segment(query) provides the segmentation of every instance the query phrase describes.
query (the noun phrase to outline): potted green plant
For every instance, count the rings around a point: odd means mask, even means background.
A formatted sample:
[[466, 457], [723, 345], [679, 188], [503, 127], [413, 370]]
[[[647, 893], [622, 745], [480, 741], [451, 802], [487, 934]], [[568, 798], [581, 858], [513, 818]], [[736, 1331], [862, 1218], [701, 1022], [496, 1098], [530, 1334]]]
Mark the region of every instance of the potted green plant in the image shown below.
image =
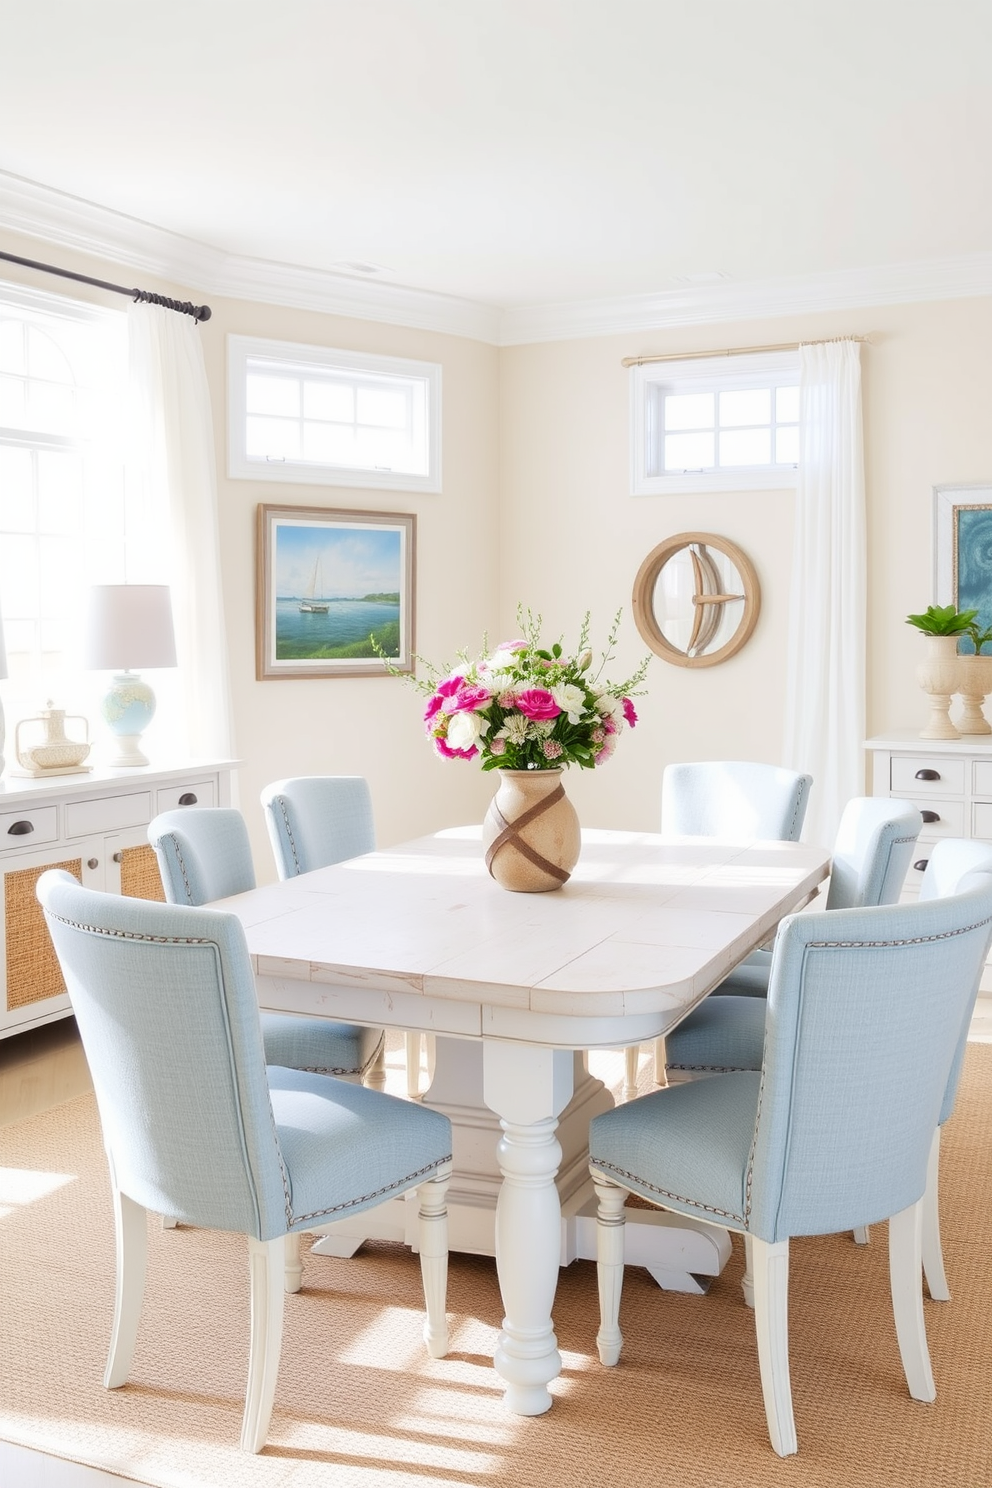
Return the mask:
[[978, 615], [978, 609], [957, 610], [955, 605], [941, 606], [930, 605], [924, 613], [907, 615], [907, 623], [917, 628], [924, 636], [927, 644], [925, 656], [917, 665], [916, 673], [918, 682], [930, 699], [930, 716], [920, 736], [924, 738], [950, 739], [959, 737], [959, 730], [950, 720], [949, 712], [952, 695], [963, 690], [963, 685], [972, 685], [959, 666], [957, 647], [960, 637], [968, 634]]
[[960, 691], [963, 704], [963, 712], [957, 723], [958, 732], [965, 735], [984, 735], [992, 733], [992, 727], [984, 716], [983, 707], [984, 700], [992, 691], [992, 655], [982, 655], [982, 647], [992, 642], [992, 627], [985, 628], [979, 623], [976, 615], [969, 624], [967, 633], [974, 647], [974, 654], [960, 655], [957, 659], [960, 677]]

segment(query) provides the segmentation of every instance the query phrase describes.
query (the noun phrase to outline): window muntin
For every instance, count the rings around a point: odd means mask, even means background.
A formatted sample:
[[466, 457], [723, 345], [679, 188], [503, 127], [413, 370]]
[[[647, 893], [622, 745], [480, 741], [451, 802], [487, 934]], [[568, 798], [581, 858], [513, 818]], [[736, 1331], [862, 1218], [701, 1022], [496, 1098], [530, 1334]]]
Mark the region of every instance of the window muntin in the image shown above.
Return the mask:
[[440, 489], [440, 369], [439, 365], [233, 336], [229, 338], [229, 474], [240, 477], [434, 491]]
[[649, 363], [632, 369], [632, 487], [635, 495], [677, 491], [762, 488], [794, 483], [799, 454], [798, 415], [798, 357], [794, 352], [693, 359], [675, 363]]

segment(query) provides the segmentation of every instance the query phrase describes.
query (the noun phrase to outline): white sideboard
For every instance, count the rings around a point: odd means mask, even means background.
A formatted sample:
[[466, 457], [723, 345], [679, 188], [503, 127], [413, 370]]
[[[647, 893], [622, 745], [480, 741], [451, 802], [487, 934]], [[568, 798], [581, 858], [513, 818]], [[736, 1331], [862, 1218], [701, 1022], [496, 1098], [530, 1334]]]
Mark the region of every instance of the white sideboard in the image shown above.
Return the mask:
[[[924, 824], [902, 896], [905, 900], [916, 896], [930, 851], [941, 837], [959, 837], [987, 841], [992, 848], [992, 736], [971, 735], [952, 740], [924, 740], [911, 731], [897, 731], [867, 740], [866, 747], [872, 758], [872, 795], [910, 798], [924, 815]], [[982, 983], [983, 991], [992, 987], [992, 957]]]
[[64, 867], [90, 888], [146, 898], [163, 898], [155, 856], [147, 842], [147, 825], [159, 812], [185, 805], [230, 805], [233, 761], [208, 761], [161, 768], [103, 770], [38, 779], [4, 777], [0, 783], [0, 967], [4, 995], [0, 1011], [0, 1038], [69, 1015], [71, 1008], [34, 889], [39, 875], [50, 867]]

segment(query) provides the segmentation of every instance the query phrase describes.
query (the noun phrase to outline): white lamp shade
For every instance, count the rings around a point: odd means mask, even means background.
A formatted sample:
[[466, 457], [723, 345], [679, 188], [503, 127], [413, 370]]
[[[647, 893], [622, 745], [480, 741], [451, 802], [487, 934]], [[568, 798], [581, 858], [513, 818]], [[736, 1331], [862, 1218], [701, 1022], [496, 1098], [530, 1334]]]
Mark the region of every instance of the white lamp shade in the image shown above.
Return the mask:
[[177, 662], [170, 594], [167, 585], [94, 585], [90, 591], [84, 638], [84, 664], [91, 670], [130, 670], [175, 666]]

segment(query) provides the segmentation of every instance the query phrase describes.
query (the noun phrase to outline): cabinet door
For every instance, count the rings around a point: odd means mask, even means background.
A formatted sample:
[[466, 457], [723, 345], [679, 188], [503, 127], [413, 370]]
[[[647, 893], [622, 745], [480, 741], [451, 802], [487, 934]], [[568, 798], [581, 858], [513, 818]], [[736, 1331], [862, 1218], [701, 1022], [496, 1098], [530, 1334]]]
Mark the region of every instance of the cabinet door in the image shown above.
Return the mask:
[[94, 873], [85, 866], [93, 851], [93, 843], [81, 843], [72, 848], [54, 845], [43, 851], [7, 856], [0, 878], [0, 915], [2, 919], [0, 949], [3, 965], [4, 1005], [0, 1012], [0, 1026], [7, 1032], [64, 1016], [70, 1009], [61, 972], [35, 892], [36, 880], [49, 868], [62, 868], [95, 887], [103, 887], [103, 882], [93, 883]]
[[144, 828], [107, 838], [104, 844], [104, 854], [106, 861], [106, 890], [130, 897], [164, 902], [165, 898], [155, 853], [148, 842]]

